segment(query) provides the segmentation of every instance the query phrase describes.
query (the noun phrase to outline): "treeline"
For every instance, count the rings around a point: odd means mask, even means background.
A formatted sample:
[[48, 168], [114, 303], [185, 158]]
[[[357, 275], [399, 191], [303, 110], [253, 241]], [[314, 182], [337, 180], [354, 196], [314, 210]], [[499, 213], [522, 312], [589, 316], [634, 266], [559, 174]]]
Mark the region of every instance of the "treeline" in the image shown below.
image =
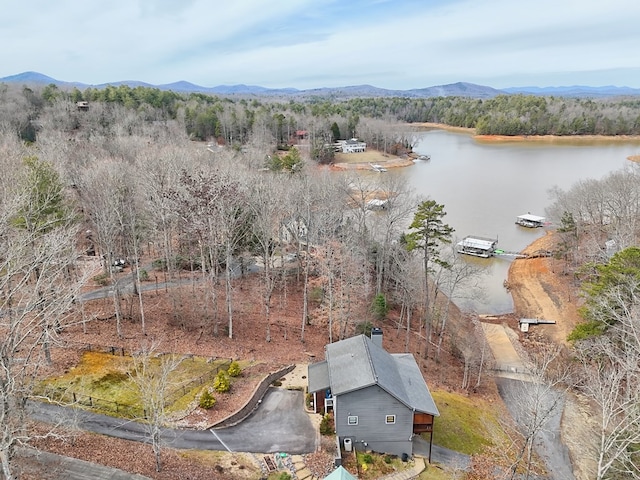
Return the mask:
[[558, 255], [566, 261], [564, 274], [571, 274], [580, 287], [581, 292], [580, 313], [584, 320], [568, 336], [572, 346], [570, 366], [574, 373], [572, 385], [592, 407], [595, 418], [600, 419], [601, 427], [595, 430], [591, 445], [596, 453], [592, 478], [640, 478], [640, 373], [640, 271], [640, 170], [636, 164], [625, 169], [614, 172], [599, 180], [582, 180], [567, 190], [554, 189], [551, 193], [553, 199], [547, 213], [558, 223], [559, 244]]
[[[413, 123], [430, 122], [476, 129], [477, 134], [500, 135], [609, 135], [640, 135], [640, 100], [633, 98], [595, 99], [583, 98], [545, 97], [529, 95], [502, 95], [489, 99], [476, 99], [464, 97], [409, 98], [403, 97], [358, 98], [339, 100], [323, 97], [294, 98], [246, 97], [221, 97], [199, 93], [179, 93], [147, 87], [110, 86], [100, 89], [95, 88], [63, 90], [52, 84], [39, 91], [24, 87], [22, 93], [30, 107], [31, 120], [37, 117], [37, 113], [45, 105], [52, 105], [61, 101], [74, 103], [80, 101], [122, 107], [138, 112], [146, 112], [148, 121], [181, 119], [187, 134], [194, 139], [207, 141], [214, 139], [224, 143], [242, 145], [248, 142], [252, 132], [258, 128], [268, 132], [278, 144], [286, 143], [297, 130], [307, 130], [318, 158], [322, 158], [322, 145], [335, 140], [336, 130], [344, 138], [363, 135], [359, 128], [362, 121], [374, 119], [390, 123]], [[29, 131], [28, 121], [22, 135], [32, 136], [35, 132]], [[6, 97], [7, 85], [0, 85], [0, 94]], [[338, 128], [332, 129], [334, 123]]]

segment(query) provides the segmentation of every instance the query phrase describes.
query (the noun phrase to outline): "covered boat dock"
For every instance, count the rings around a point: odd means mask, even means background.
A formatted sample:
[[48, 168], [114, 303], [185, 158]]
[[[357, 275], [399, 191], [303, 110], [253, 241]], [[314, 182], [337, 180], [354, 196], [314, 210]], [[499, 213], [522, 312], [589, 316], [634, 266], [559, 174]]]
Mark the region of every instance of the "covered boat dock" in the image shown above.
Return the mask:
[[545, 222], [545, 217], [538, 216], [527, 213], [528, 214], [521, 215], [517, 217], [515, 222], [516, 224], [524, 227], [531, 228], [543, 227]]
[[463, 254], [475, 256], [484, 258], [488, 258], [494, 255], [498, 241], [497, 239], [473, 236], [467, 236], [457, 244], [457, 252]]

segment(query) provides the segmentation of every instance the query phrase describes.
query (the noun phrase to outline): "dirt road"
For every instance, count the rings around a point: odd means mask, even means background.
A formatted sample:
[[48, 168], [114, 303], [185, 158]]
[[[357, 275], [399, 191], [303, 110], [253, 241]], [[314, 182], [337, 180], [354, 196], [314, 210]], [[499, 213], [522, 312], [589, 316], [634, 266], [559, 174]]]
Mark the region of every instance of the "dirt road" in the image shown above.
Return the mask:
[[[509, 271], [508, 281], [514, 304], [514, 313], [519, 318], [534, 318], [556, 320], [556, 325], [532, 325], [529, 332], [522, 337], [524, 341], [539, 338], [543, 338], [558, 344], [566, 345], [568, 335], [580, 320], [578, 313], [579, 300], [576, 287], [570, 275], [565, 275], [563, 261], [548, 257], [544, 258], [520, 259], [513, 261]], [[587, 439], [595, 439], [592, 433], [594, 417], [589, 410], [588, 402], [572, 394], [567, 394], [560, 425], [562, 443], [568, 448], [575, 478], [579, 480], [593, 479], [595, 451], [595, 445]], [[542, 250], [554, 251], [555, 240], [553, 231], [538, 239], [525, 249], [523, 253], [532, 253]]]
[[[531, 334], [540, 335], [559, 344], [566, 344], [566, 338], [580, 320], [577, 311], [578, 298], [569, 275], [563, 275], [564, 267], [562, 261], [549, 257], [541, 258], [528, 258], [514, 260], [510, 266], [508, 284], [514, 301], [514, 312], [518, 318], [533, 318], [553, 320], [557, 323], [550, 325], [536, 325], [531, 327]], [[525, 249], [524, 253], [532, 254], [541, 250], [554, 251], [555, 238], [553, 232], [548, 232], [545, 236], [538, 239]]]

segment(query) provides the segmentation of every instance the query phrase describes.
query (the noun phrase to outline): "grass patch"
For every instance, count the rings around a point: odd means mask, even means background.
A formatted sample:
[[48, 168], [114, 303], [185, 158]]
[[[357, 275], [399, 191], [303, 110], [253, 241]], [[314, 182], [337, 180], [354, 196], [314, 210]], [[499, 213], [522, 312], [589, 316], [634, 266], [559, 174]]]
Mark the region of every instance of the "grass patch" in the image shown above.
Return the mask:
[[[113, 355], [99, 352], [85, 352], [79, 364], [63, 375], [46, 379], [41, 382], [37, 393], [48, 396], [54, 400], [70, 403], [74, 402], [104, 413], [135, 417], [141, 415], [142, 409], [139, 389], [133, 379], [136, 373], [133, 357]], [[226, 369], [229, 361], [223, 359], [211, 362], [206, 358], [192, 356], [184, 359], [169, 377], [169, 390], [166, 397], [168, 413], [183, 410], [190, 404], [204, 385], [212, 382], [216, 372], [221, 368]], [[151, 360], [151, 368], [160, 367], [162, 360], [159, 356]]]
[[[433, 391], [432, 395], [440, 413], [435, 421], [433, 438], [435, 444], [459, 452], [470, 455], [479, 453], [499, 442], [506, 437], [500, 425], [499, 418], [501, 413], [496, 406], [480, 398], [471, 399], [463, 395], [442, 391]], [[429, 436], [425, 434], [427, 440]]]
[[417, 480], [450, 480], [454, 478], [463, 478], [446, 468], [442, 468], [434, 464], [430, 464], [426, 463], [426, 469], [418, 475]]
[[[207, 467], [215, 467], [218, 472], [240, 478], [261, 478], [261, 472], [258, 466], [251, 459], [247, 454], [241, 453], [231, 453], [219, 451], [193, 450], [176, 451], [179, 456], [192, 462]], [[236, 474], [241, 471], [243, 474]]]
[[400, 458], [394, 455], [389, 455], [370, 452], [365, 452], [355, 451], [343, 454], [343, 466], [346, 469], [358, 478], [362, 480], [373, 480], [392, 473], [402, 471], [409, 468], [413, 465], [407, 462], [403, 462]]

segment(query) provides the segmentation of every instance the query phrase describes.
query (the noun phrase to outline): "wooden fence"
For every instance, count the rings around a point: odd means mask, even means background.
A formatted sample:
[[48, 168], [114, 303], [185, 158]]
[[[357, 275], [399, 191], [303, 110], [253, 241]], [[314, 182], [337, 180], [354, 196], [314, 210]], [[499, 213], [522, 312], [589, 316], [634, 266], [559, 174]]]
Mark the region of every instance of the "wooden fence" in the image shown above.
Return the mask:
[[[141, 404], [128, 404], [106, 399], [67, 389], [45, 388], [44, 395], [52, 401], [83, 406], [103, 412], [114, 412], [118, 415], [130, 418], [147, 418], [147, 412]], [[202, 386], [212, 381], [222, 369], [227, 371], [233, 359], [211, 358], [210, 362], [221, 361], [214, 369], [168, 391], [165, 396], [164, 403], [165, 408], [174, 403], [197, 387]], [[82, 343], [77, 345], [83, 350], [100, 352], [120, 356], [127, 356], [132, 354], [123, 347], [107, 346]], [[195, 359], [195, 355], [189, 354], [184, 357]], [[169, 353], [161, 353], [157, 355], [172, 355]]]

